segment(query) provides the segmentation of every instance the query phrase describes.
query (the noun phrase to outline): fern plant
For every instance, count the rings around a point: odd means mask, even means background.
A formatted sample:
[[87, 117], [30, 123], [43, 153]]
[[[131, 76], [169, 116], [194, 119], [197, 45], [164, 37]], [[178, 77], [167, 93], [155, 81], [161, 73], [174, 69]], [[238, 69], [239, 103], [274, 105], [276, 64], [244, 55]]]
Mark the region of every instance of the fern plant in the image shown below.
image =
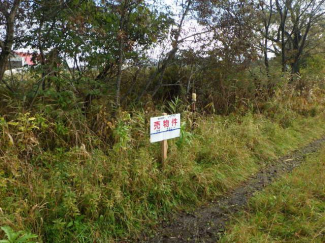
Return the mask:
[[183, 102], [182, 101], [179, 97], [176, 97], [174, 100], [168, 101], [167, 106], [168, 107], [166, 107], [169, 113], [172, 114], [177, 113], [182, 111]]
[[34, 241], [30, 241], [33, 239], [37, 238], [38, 236], [34, 234], [23, 232], [25, 231], [19, 231], [15, 232], [12, 228], [8, 226], [5, 226], [0, 228], [4, 231], [7, 238], [7, 239], [0, 240], [0, 243], [37, 243]]

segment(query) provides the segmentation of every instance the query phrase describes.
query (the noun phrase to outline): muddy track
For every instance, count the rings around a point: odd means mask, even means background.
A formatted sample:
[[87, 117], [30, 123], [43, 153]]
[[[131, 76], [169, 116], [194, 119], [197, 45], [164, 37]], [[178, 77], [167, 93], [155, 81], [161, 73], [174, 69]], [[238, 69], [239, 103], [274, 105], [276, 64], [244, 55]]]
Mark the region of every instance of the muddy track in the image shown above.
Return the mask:
[[246, 206], [248, 201], [256, 191], [260, 191], [266, 186], [283, 174], [290, 172], [304, 161], [307, 154], [317, 152], [325, 141], [325, 136], [323, 138], [316, 140], [308, 145], [295, 151], [288, 155], [281, 158], [262, 170], [256, 174], [242, 185], [227, 195], [216, 202], [204, 207], [198, 208], [193, 214], [183, 213], [176, 215], [174, 219], [167, 223], [163, 223], [156, 233], [157, 235], [149, 240], [143, 240], [139, 242], [158, 243], [168, 243], [197, 242], [204, 243], [213, 242], [217, 242], [224, 231], [227, 223], [232, 215]]

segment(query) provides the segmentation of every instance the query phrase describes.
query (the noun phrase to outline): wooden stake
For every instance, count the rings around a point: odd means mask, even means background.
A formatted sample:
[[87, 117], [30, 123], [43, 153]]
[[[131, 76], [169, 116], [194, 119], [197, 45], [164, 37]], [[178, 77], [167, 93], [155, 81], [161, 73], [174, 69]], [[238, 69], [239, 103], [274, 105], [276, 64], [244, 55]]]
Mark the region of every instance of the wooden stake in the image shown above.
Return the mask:
[[[162, 169], [164, 169], [166, 160], [167, 159], [168, 145], [167, 140], [163, 140], [161, 143], [161, 157], [162, 155], [161, 161]], [[167, 116], [167, 113], [163, 113], [163, 116]]]
[[192, 93], [192, 130], [194, 130], [195, 126], [195, 119], [196, 103], [197, 97], [196, 93]]

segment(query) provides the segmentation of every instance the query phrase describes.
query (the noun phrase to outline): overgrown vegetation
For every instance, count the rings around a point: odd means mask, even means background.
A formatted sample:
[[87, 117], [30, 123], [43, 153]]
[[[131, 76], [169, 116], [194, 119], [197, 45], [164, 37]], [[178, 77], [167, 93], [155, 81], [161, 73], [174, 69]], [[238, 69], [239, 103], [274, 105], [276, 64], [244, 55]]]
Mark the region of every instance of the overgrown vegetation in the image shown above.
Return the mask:
[[[117, 119], [108, 121], [102, 110], [96, 116], [88, 119], [82, 114], [82, 110], [75, 107], [67, 111], [56, 104], [34, 104], [39, 108], [26, 111], [21, 107], [15, 107], [13, 102], [5, 115], [1, 115], [1, 148], [0, 169], [1, 181], [0, 224], [9, 226], [17, 230], [31, 231], [39, 236], [39, 240], [45, 242], [89, 242], [96, 238], [98, 242], [106, 242], [116, 238], [135, 237], [158, 220], [175, 210], [184, 209], [188, 210], [199, 204], [216, 197], [236, 186], [264, 165], [261, 161], [267, 162], [319, 136], [325, 132], [323, 107], [324, 95], [322, 90], [315, 90], [313, 98], [317, 102], [309, 103], [302, 97], [291, 97], [284, 93], [280, 93], [264, 105], [263, 113], [254, 113], [250, 110], [244, 115], [198, 117], [196, 130], [191, 130], [192, 114], [186, 111], [182, 112], [184, 124], [183, 138], [169, 142], [170, 153], [166, 168], [163, 172], [159, 166], [159, 144], [149, 144], [148, 133], [148, 122], [150, 117], [157, 113], [136, 110], [120, 112]], [[96, 130], [88, 126], [93, 123], [97, 124]], [[175, 103], [170, 104], [170, 109], [174, 109]]]
[[238, 218], [233, 220], [234, 225], [230, 227], [223, 238], [220, 242], [306, 242], [321, 243], [325, 241], [325, 202], [324, 198], [325, 194], [324, 167], [325, 151], [323, 148], [320, 154], [308, 156], [304, 165], [297, 169], [291, 174], [284, 177], [284, 178], [270, 186], [263, 192], [257, 193], [251, 200], [247, 212], [242, 213]]

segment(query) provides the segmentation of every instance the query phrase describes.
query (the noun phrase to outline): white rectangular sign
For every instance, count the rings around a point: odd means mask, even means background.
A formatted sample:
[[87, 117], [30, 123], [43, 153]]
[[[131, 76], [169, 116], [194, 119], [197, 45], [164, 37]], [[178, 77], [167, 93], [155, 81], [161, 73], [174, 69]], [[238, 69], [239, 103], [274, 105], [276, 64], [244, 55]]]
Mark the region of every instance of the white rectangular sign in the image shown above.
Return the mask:
[[180, 129], [181, 127], [180, 114], [173, 114], [175, 115], [170, 115], [150, 118], [150, 141], [151, 143], [158, 142], [164, 140], [180, 137]]

